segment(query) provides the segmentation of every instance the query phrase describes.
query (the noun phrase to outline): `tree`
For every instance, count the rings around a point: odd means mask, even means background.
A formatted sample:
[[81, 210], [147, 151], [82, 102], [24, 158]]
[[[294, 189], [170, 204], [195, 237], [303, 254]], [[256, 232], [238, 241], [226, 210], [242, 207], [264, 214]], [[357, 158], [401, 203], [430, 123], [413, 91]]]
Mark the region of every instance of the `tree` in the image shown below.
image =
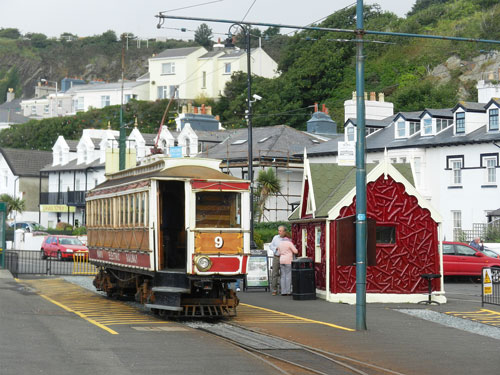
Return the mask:
[[17, 39], [21, 38], [21, 34], [17, 28], [7, 28], [3, 29], [4, 28], [0, 29], [0, 38]]
[[211, 49], [212, 44], [212, 40], [211, 39], [213, 35], [212, 30], [207, 24], [203, 23], [197, 28], [195, 32], [195, 36], [194, 40], [200, 45], [208, 49]]
[[257, 182], [257, 194], [259, 198], [258, 205], [258, 221], [261, 222], [264, 212], [265, 208], [265, 204], [268, 198], [272, 194], [276, 194], [280, 192], [281, 188], [280, 182], [272, 168], [268, 168], [267, 170], [261, 170], [258, 175]]
[[16, 211], [17, 213], [21, 213], [24, 211], [25, 207], [25, 202], [23, 199], [19, 198], [15, 198], [11, 196], [8, 194], [1, 194], [0, 196], [0, 200], [1, 202], [5, 202], [7, 204], [7, 208], [6, 215], [9, 216], [9, 215], [12, 211]]

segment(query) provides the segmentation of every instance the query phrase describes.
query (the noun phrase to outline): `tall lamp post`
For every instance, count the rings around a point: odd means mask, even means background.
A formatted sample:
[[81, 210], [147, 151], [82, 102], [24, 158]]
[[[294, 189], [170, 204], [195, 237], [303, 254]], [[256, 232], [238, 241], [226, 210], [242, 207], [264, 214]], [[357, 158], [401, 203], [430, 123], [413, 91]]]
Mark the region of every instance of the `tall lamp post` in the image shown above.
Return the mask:
[[[250, 249], [257, 249], [254, 240], [254, 198], [253, 175], [253, 145], [252, 122], [252, 101], [251, 86], [252, 82], [251, 75], [251, 57], [250, 34], [250, 26], [237, 23], [235, 23], [230, 26], [228, 31], [229, 35], [228, 39], [232, 38], [231, 29], [235, 26], [241, 27], [245, 35], [246, 48], [247, 66], [247, 102], [246, 119], [248, 130], [248, 178], [250, 182]], [[232, 41], [230, 41], [231, 45]]]
[[[58, 104], [58, 82], [56, 81], [50, 81], [42, 78], [41, 80], [40, 78], [40, 82], [45, 83], [54, 83], [55, 85], [55, 103], [56, 101], [55, 108], [55, 113], [57, 118], [58, 114], [58, 110], [57, 112]], [[53, 111], [53, 107], [51, 104], [51, 116], [53, 115], [54, 109]]]

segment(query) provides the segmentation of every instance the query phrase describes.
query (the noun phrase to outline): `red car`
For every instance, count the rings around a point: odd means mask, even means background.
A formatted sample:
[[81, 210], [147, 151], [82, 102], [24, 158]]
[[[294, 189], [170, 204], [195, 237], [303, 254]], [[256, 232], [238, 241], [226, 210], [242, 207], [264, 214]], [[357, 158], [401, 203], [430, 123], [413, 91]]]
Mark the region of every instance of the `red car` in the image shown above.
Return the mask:
[[500, 266], [500, 259], [488, 256], [472, 247], [466, 244], [458, 242], [449, 242], [443, 241], [443, 270], [444, 276], [481, 276], [483, 267]]
[[78, 256], [88, 256], [88, 248], [76, 237], [72, 236], [54, 235], [49, 236], [45, 237], [41, 247], [41, 259], [45, 259], [48, 257], [55, 257], [59, 260], [68, 259], [72, 259]]

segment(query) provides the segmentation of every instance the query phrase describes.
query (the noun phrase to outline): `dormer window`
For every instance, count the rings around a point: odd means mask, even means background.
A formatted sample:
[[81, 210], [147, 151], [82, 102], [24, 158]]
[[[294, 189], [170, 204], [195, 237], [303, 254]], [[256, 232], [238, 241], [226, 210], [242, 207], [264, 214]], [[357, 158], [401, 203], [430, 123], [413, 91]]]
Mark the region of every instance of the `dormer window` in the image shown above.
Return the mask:
[[465, 113], [463, 112], [459, 112], [457, 113], [456, 114], [456, 126], [455, 133], [457, 134], [461, 134], [465, 133]]
[[490, 109], [489, 114], [489, 131], [497, 131], [499, 130], [498, 113], [498, 108], [494, 108], [496, 109]]
[[348, 126], [346, 129], [346, 137], [348, 142], [354, 142], [355, 140], [355, 130], [353, 126]]
[[397, 124], [397, 134], [398, 138], [402, 138], [406, 137], [406, 128], [405, 121], [398, 121]]
[[441, 119], [437, 118], [436, 121], [436, 133], [438, 133], [453, 124], [451, 119]]
[[87, 153], [87, 149], [85, 148], [83, 148], [83, 162], [86, 163], [87, 163], [87, 156], [88, 158]]
[[409, 135], [411, 136], [415, 134], [416, 133], [420, 132], [420, 127], [421, 129], [420, 122], [414, 121], [410, 121], [409, 124]]
[[423, 121], [423, 135], [431, 135], [432, 133], [432, 119], [430, 118], [425, 118]]

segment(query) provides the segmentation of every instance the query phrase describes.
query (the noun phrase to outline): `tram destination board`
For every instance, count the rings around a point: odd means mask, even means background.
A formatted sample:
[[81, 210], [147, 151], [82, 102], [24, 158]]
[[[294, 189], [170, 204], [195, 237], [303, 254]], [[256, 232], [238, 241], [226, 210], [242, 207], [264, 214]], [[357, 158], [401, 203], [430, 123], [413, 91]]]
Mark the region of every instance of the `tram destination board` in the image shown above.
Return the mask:
[[247, 274], [246, 277], [245, 288], [248, 289], [262, 288], [267, 291], [269, 288], [269, 272], [267, 252], [265, 251], [253, 251], [251, 255], [248, 260]]

